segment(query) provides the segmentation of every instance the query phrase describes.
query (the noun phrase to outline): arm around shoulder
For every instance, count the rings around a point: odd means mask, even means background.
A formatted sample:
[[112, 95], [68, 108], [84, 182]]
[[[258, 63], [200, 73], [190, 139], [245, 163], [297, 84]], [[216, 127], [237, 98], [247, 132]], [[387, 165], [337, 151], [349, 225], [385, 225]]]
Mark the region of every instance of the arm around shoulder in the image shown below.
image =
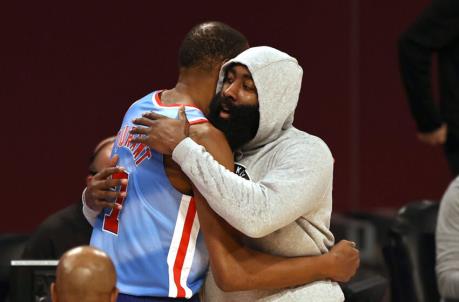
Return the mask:
[[224, 291], [238, 291], [258, 289], [278, 289], [305, 284], [326, 279], [345, 282], [354, 275], [359, 263], [358, 252], [354, 247], [347, 242], [341, 242], [325, 255], [287, 258], [271, 255], [256, 251], [244, 246], [239, 240], [241, 234], [213, 212], [199, 193], [195, 191], [196, 206], [206, 244], [210, 257], [210, 266], [217, 286]]

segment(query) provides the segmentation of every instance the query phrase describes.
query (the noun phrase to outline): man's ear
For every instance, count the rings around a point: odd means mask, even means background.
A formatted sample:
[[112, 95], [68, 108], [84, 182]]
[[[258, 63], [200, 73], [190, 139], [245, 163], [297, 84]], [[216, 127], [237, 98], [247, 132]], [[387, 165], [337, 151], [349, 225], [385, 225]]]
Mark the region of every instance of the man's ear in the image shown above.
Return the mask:
[[111, 294], [110, 301], [111, 302], [116, 302], [117, 300], [117, 299], [119, 292], [118, 288], [115, 287]]
[[93, 177], [92, 175], [88, 175], [86, 178], [86, 185], [88, 186], [91, 181]]
[[57, 292], [55, 291], [57, 291], [55, 282], [52, 282], [50, 286], [51, 301], [54, 302], [58, 302]]

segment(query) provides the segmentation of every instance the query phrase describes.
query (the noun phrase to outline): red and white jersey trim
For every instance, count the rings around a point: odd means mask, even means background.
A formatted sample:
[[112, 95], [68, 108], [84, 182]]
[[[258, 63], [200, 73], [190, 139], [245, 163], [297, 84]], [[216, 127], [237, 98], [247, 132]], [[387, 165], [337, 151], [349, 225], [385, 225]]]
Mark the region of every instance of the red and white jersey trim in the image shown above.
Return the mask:
[[183, 195], [181, 200], [177, 219], [167, 259], [169, 278], [169, 297], [186, 298], [190, 298], [192, 295], [192, 291], [187, 285], [187, 281], [190, 271], [196, 247], [196, 242], [200, 226], [196, 211], [195, 201], [191, 196]]
[[[176, 110], [178, 106], [179, 107], [183, 105], [184, 104], [166, 104], [162, 103], [160, 96], [160, 95], [162, 91], [157, 91], [153, 94], [152, 99], [153, 103], [157, 106], [166, 109], [172, 109]], [[201, 123], [208, 122], [207, 118], [203, 117], [199, 117], [191, 118], [188, 115], [187, 117], [190, 125], [198, 124]], [[202, 112], [199, 108], [193, 105], [185, 105], [185, 107], [194, 110], [201, 112]]]

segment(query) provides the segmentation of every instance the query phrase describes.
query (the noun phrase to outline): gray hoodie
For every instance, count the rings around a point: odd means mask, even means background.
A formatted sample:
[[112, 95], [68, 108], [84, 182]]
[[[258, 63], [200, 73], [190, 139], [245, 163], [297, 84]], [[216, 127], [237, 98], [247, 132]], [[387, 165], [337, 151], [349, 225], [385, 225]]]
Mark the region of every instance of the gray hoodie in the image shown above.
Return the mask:
[[[205, 149], [188, 138], [181, 142], [173, 151], [173, 158], [205, 197], [213, 210], [246, 236], [245, 240], [246, 244], [256, 249], [273, 254], [286, 256], [317, 255], [327, 252], [334, 242], [333, 236], [329, 230], [329, 224], [332, 207], [333, 158], [326, 144], [320, 139], [292, 127], [293, 118], [301, 86], [302, 70], [295, 59], [284, 53], [269, 47], [255, 47], [247, 50], [227, 63], [222, 69], [217, 90], [221, 89], [225, 67], [233, 61], [247, 66], [253, 77], [258, 93], [260, 116], [260, 124], [256, 137], [236, 153], [236, 160], [240, 165], [239, 172], [248, 176], [250, 180], [244, 179], [221, 166]], [[216, 285], [210, 273], [206, 282], [205, 295], [206, 301], [342, 301], [344, 297], [339, 286], [332, 281], [321, 281], [298, 287], [277, 291], [251, 291], [231, 293], [224, 293]]]
[[459, 175], [451, 182], [442, 199], [440, 204], [436, 229], [436, 268], [438, 287], [440, 293], [443, 298], [459, 299]]

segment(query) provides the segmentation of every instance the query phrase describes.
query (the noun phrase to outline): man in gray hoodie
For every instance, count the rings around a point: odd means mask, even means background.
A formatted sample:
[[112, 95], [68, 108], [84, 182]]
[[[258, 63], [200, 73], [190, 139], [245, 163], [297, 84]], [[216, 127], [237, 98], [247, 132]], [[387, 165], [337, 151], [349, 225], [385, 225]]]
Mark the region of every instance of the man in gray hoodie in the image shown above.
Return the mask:
[[[148, 135], [138, 140], [163, 153], [171, 153], [174, 160], [206, 199], [213, 210], [244, 235], [244, 242], [255, 249], [273, 254], [291, 257], [307, 255], [319, 255], [327, 252], [335, 240], [329, 229], [332, 201], [333, 158], [327, 146], [321, 139], [294, 128], [292, 124], [301, 86], [302, 70], [296, 59], [271, 47], [254, 47], [243, 52], [222, 67], [217, 88], [217, 100], [220, 96], [220, 105], [214, 106], [216, 122], [211, 120], [217, 127], [221, 124], [231, 146], [236, 148], [235, 155], [240, 177], [219, 164], [205, 149], [187, 136], [187, 120], [164, 119], [152, 113], [145, 116], [156, 120], [148, 125]], [[344, 297], [337, 283], [330, 281], [318, 281], [301, 286], [282, 290], [260, 290], [226, 293], [219, 289], [210, 273], [206, 283], [205, 293], [207, 301], [343, 301]], [[237, 140], [232, 142], [231, 118], [243, 105], [256, 106], [259, 115], [249, 115], [247, 122], [259, 119], [252, 139], [238, 149]], [[252, 126], [245, 132], [252, 133]]]
[[441, 200], [439, 210], [436, 229], [436, 269], [438, 288], [442, 298], [459, 299], [459, 176], [452, 181]]

